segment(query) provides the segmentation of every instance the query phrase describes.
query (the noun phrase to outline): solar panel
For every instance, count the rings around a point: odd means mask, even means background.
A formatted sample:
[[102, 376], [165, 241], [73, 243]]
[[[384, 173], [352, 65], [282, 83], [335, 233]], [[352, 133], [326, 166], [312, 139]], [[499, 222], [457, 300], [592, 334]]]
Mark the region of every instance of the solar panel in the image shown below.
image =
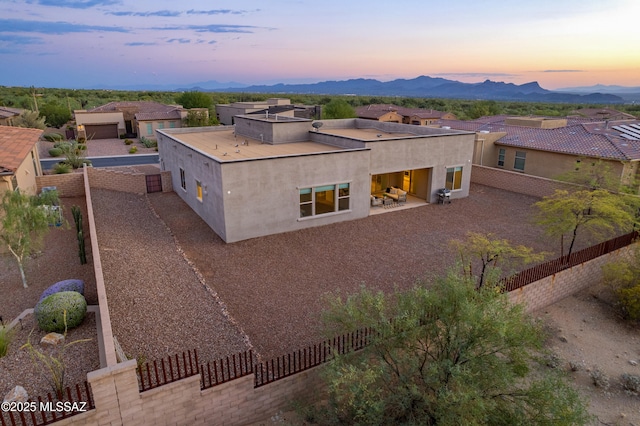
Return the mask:
[[640, 140], [640, 129], [636, 129], [628, 126], [626, 125], [622, 125], [620, 126], [612, 126], [612, 128], [620, 132], [620, 136], [624, 137], [625, 139], [632, 140]]
[[640, 130], [640, 125], [636, 124], [632, 124], [628, 125], [638, 130]]
[[624, 130], [624, 132], [632, 135], [638, 137], [640, 137], [640, 130], [635, 129], [625, 125], [623, 125], [619, 127], [622, 127]]

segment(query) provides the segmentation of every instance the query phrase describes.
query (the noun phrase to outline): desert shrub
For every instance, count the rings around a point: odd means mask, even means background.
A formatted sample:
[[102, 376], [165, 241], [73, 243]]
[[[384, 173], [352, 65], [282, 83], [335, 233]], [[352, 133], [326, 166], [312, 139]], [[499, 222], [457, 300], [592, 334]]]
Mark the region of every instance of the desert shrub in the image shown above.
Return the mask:
[[52, 148], [48, 151], [50, 156], [53, 157], [60, 157], [58, 156], [62, 155], [62, 149], [53, 147], [55, 148]]
[[609, 378], [597, 365], [590, 371], [590, 376], [594, 385], [603, 389], [607, 389], [610, 385]]
[[4, 357], [8, 353], [8, 348], [13, 338], [14, 333], [14, 329], [9, 329], [7, 325], [0, 322], [0, 358]]
[[83, 295], [84, 293], [84, 281], [77, 279], [68, 279], [56, 283], [44, 290], [39, 300], [40, 301], [49, 296], [53, 294], [65, 291], [72, 291], [77, 292]]
[[86, 138], [84, 137], [78, 137], [77, 140], [78, 143], [82, 144], [86, 143]]
[[77, 149], [81, 151], [86, 151], [87, 149], [87, 145], [82, 143], [80, 143], [77, 145]]
[[56, 174], [64, 174], [69, 173], [72, 171], [72, 167], [70, 165], [61, 162], [54, 165], [52, 171]]
[[46, 133], [42, 136], [46, 141], [53, 142], [61, 141], [63, 140], [63, 136], [61, 134], [52, 132], [53, 133]]
[[631, 393], [636, 394], [640, 393], [640, 376], [626, 373], [621, 375], [621, 380], [623, 388], [627, 391]]
[[570, 361], [569, 364], [570, 369], [573, 373], [574, 372], [580, 371], [585, 369], [585, 366], [583, 361]]
[[129, 139], [125, 139], [124, 142], [127, 145], [129, 145], [133, 144], [133, 140]]
[[147, 138], [143, 136], [143, 137], [140, 138], [140, 143], [146, 147], [147, 148], [152, 148], [157, 147], [157, 141], [150, 139]]
[[559, 368], [562, 364], [563, 361], [561, 357], [555, 353], [550, 353], [546, 355], [545, 359], [545, 363], [547, 367], [555, 369]]
[[606, 264], [602, 267], [603, 273], [603, 280], [612, 289], [616, 296], [618, 304], [622, 312], [625, 317], [634, 320], [640, 318], [640, 247], [635, 247], [632, 259], [623, 259]]
[[66, 314], [66, 328], [70, 329], [79, 326], [82, 322], [86, 314], [87, 308], [87, 304], [83, 295], [74, 291], [62, 291], [48, 296], [39, 302], [34, 309], [34, 313], [39, 327], [43, 330], [49, 332], [56, 332], [60, 333], [65, 331], [65, 312]]
[[130, 154], [135, 154], [137, 151], [137, 147], [134, 146], [130, 148], [129, 151]]

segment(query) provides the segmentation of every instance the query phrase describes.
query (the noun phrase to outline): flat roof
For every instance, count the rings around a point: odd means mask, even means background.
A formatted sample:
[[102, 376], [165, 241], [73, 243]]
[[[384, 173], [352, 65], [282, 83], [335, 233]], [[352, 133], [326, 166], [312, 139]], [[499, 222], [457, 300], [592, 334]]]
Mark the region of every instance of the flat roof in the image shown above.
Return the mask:
[[197, 131], [190, 131], [186, 132], [180, 131], [186, 129], [165, 129], [160, 132], [197, 150], [213, 158], [222, 163], [244, 160], [304, 155], [319, 153], [326, 153], [334, 151], [349, 151], [354, 149], [350, 149], [309, 141], [275, 144], [261, 143], [261, 140], [235, 134], [232, 128], [224, 130], [204, 129]]
[[371, 141], [400, 138], [404, 139], [414, 137], [423, 137], [426, 135], [419, 135], [414, 133], [404, 132], [388, 132], [374, 128], [320, 128], [318, 133], [326, 134], [364, 141]]

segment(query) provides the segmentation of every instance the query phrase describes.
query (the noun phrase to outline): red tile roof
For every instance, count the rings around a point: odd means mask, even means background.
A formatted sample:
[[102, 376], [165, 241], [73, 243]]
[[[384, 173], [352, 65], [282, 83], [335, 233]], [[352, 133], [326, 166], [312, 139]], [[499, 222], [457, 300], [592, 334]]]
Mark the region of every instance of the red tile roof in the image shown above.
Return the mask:
[[405, 117], [416, 116], [420, 118], [430, 118], [437, 119], [441, 118], [447, 113], [431, 109], [409, 108], [398, 106], [391, 104], [372, 104], [366, 106], [356, 107], [356, 115], [361, 118], [378, 118], [389, 112], [394, 111]]
[[134, 112], [136, 120], [142, 121], [155, 120], [176, 119], [180, 119], [180, 113], [181, 107], [177, 106], [167, 105], [156, 102], [144, 101], [122, 101], [118, 102], [112, 102], [88, 110], [87, 112], [117, 112], [127, 110]]
[[481, 132], [503, 132], [507, 134], [494, 143], [501, 145], [561, 153], [581, 156], [612, 159], [624, 161], [640, 160], [640, 140], [631, 140], [623, 138], [620, 132], [612, 127], [622, 124], [640, 124], [640, 120], [608, 121], [594, 121], [594, 119], [567, 117], [567, 126], [553, 129], [544, 129], [504, 124], [507, 116], [498, 116], [484, 117], [471, 121], [449, 120], [440, 120], [436, 123], [442, 126], [447, 126], [454, 129]]
[[38, 129], [4, 126], [0, 126], [0, 171], [5, 172], [10, 172], [14, 173], [35, 146], [43, 131]]

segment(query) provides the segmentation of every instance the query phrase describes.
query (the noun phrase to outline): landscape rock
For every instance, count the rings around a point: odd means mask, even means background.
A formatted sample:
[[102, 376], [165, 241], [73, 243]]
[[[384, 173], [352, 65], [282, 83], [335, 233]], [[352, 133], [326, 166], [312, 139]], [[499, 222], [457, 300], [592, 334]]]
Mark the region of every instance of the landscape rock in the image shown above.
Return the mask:
[[639, 363], [635, 360], [629, 360], [629, 364], [633, 366], [637, 366], [638, 364]]
[[40, 344], [45, 345], [57, 346], [58, 345], [64, 342], [65, 338], [65, 336], [59, 333], [53, 332], [46, 334], [40, 341]]
[[18, 385], [13, 388], [10, 392], [5, 395], [3, 402], [28, 402], [28, 394], [24, 387]]

